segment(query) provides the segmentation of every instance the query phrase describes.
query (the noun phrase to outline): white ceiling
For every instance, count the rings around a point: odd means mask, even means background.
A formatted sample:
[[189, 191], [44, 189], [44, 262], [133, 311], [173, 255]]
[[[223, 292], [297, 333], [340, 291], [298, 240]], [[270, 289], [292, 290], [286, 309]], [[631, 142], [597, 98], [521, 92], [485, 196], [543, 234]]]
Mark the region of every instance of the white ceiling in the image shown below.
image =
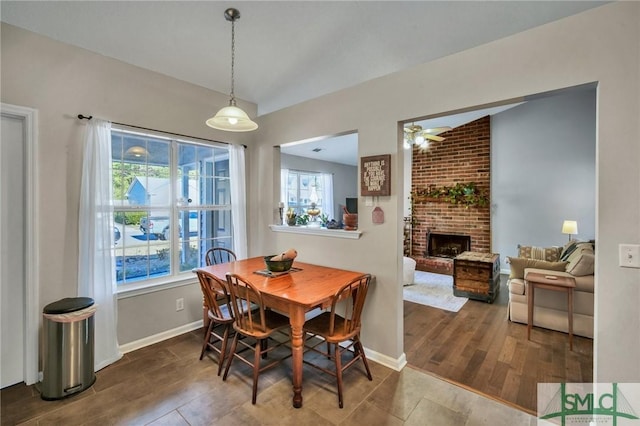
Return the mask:
[[[238, 8], [242, 16], [236, 24], [235, 93], [237, 97], [257, 104], [259, 116], [274, 111], [391, 73], [424, 63], [598, 6], [604, 2], [584, 1], [195, 1], [2, 1], [0, 5], [1, 21], [116, 59], [224, 93], [230, 91], [230, 59], [231, 25], [223, 16], [228, 7]], [[352, 165], [357, 163], [357, 133], [283, 148], [284, 153]], [[485, 115], [487, 111], [417, 122], [425, 128], [444, 126], [455, 127]]]
[[224, 93], [230, 90], [230, 52], [231, 24], [222, 16], [226, 8], [235, 7], [241, 11], [241, 18], [236, 24], [236, 49], [235, 92], [237, 97], [256, 103], [260, 115], [482, 44], [598, 6], [603, 2], [585, 1], [237, 1], [2, 1], [0, 5], [2, 21], [110, 57]]
[[[357, 166], [358, 135], [356, 133], [332, 137], [320, 138], [308, 141], [302, 141], [281, 145], [281, 152], [286, 154], [326, 161], [348, 165]], [[425, 120], [417, 121], [414, 123], [421, 125], [424, 129], [447, 126], [454, 128], [488, 115], [494, 115], [519, 105], [525, 102], [519, 102], [519, 103], [504, 105], [482, 109]]]
[[281, 145], [281, 153], [291, 155], [353, 166], [357, 166], [358, 150], [358, 133], [349, 134], [324, 138], [316, 138], [311, 140], [289, 143]]

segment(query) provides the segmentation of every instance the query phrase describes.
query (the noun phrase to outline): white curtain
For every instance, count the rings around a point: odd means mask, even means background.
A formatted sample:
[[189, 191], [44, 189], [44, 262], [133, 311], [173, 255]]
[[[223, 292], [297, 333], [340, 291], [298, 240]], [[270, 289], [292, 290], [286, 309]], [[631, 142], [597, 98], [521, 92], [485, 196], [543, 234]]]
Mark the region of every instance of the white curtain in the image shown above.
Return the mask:
[[281, 169], [280, 190], [280, 199], [284, 204], [284, 212], [285, 214], [288, 208], [288, 200], [287, 189], [289, 169]]
[[247, 209], [246, 196], [245, 154], [243, 145], [230, 145], [229, 152], [230, 188], [233, 231], [233, 241], [234, 251], [238, 259], [243, 259], [248, 257], [247, 248], [246, 213]]
[[324, 193], [324, 197], [322, 203], [323, 208], [323, 212], [327, 215], [329, 220], [334, 219], [339, 220], [335, 217], [334, 206], [333, 183], [333, 174], [322, 174], [322, 186]]
[[87, 125], [84, 146], [79, 215], [79, 241], [78, 296], [93, 298], [97, 308], [94, 318], [94, 371], [99, 370], [120, 359], [122, 355], [119, 349], [117, 338], [117, 302], [114, 269], [115, 262], [112, 254], [113, 238], [113, 214], [111, 176], [111, 123], [93, 118]]

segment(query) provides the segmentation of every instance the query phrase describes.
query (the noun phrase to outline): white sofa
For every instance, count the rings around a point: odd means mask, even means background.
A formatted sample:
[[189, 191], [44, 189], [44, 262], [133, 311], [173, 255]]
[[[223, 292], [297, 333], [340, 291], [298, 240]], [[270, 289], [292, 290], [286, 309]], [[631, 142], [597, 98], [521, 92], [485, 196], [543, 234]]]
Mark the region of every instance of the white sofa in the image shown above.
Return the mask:
[[[508, 283], [509, 293], [509, 320], [524, 324], [528, 324], [528, 314], [527, 303], [528, 291], [527, 274], [534, 272], [550, 275], [573, 277], [577, 283], [574, 291], [573, 322], [573, 331], [575, 335], [593, 338], [594, 298], [594, 276], [593, 271], [594, 251], [592, 243], [584, 242], [574, 242], [574, 246], [567, 245], [563, 248], [556, 248], [557, 254], [554, 262], [554, 255], [549, 254], [554, 248], [537, 250], [547, 250], [546, 258], [551, 260], [533, 259], [529, 257], [520, 257], [527, 254], [525, 250], [520, 250], [518, 258], [509, 258], [511, 273]], [[568, 314], [567, 295], [563, 292], [552, 291], [543, 289], [536, 289], [534, 307], [534, 326], [550, 329], [563, 332], [568, 332]], [[566, 252], [573, 247], [572, 252]]]

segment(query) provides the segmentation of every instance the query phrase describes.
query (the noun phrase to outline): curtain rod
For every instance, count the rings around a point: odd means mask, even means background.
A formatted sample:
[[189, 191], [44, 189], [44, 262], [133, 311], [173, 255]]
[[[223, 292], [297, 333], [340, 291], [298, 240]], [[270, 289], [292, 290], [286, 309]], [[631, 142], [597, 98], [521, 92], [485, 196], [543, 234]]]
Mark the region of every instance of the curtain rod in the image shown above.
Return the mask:
[[[150, 131], [163, 133], [175, 136], [201, 140], [210, 142], [219, 143], [230, 145], [230, 143], [226, 142], [197, 137], [181, 134], [159, 130], [144, 127], [122, 123], [116, 122], [112, 122], [112, 124], [130, 127], [132, 128]], [[90, 120], [94, 117], [92, 116], [85, 116], [82, 114], [78, 114], [77, 118], [81, 120], [83, 119]], [[247, 149], [247, 146], [243, 144], [242, 146]]]

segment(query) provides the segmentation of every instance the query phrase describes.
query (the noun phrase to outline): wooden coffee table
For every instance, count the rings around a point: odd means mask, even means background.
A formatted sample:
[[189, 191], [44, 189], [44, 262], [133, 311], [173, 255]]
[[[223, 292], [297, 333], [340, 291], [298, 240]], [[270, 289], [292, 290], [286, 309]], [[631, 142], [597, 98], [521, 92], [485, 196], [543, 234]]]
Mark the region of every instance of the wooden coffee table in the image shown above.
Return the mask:
[[533, 325], [534, 307], [534, 294], [536, 288], [540, 288], [555, 291], [566, 292], [568, 296], [568, 329], [570, 350], [572, 350], [573, 344], [573, 291], [576, 285], [574, 277], [567, 277], [531, 272], [526, 275], [526, 281], [528, 285], [527, 290], [528, 294], [527, 303], [528, 307], [527, 330], [527, 339], [530, 340], [531, 329]]

